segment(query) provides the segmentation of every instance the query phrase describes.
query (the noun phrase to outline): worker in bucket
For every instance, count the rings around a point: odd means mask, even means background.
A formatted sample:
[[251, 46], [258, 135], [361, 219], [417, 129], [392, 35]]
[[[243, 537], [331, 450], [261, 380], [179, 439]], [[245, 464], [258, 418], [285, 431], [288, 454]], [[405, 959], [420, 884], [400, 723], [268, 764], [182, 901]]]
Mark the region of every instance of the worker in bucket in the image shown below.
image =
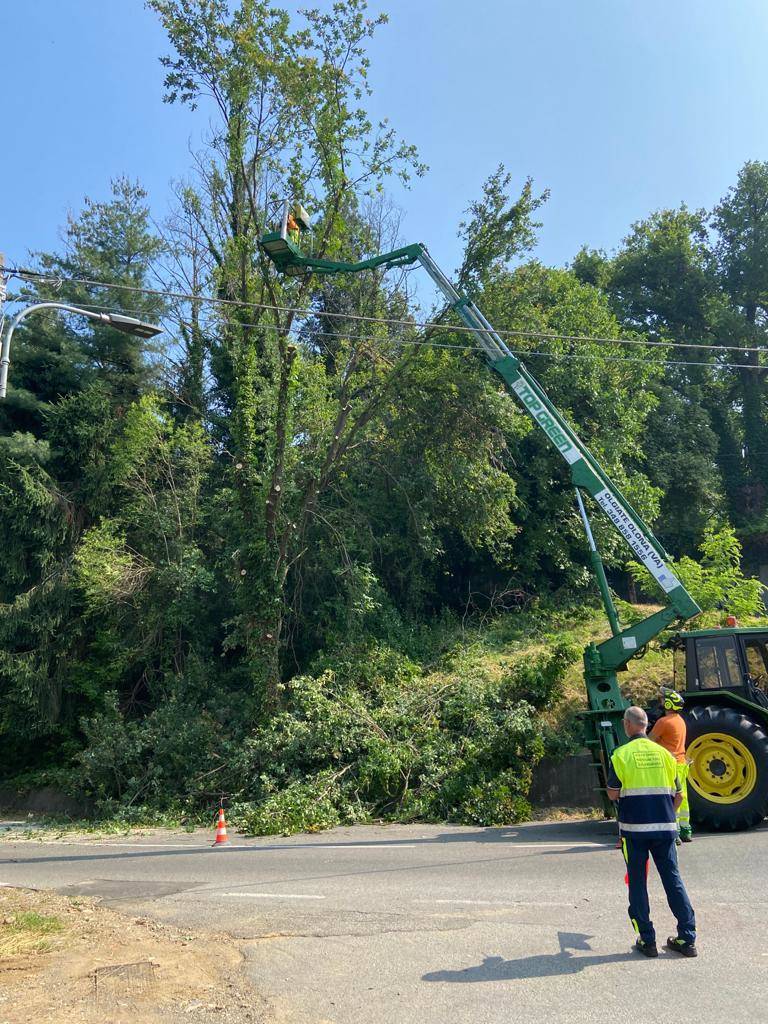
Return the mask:
[[290, 240], [294, 245], [298, 246], [300, 241], [300, 227], [292, 212], [289, 212], [287, 216], [287, 233]]
[[689, 768], [685, 753], [686, 745], [686, 722], [680, 713], [685, 705], [682, 696], [675, 690], [661, 686], [660, 700], [665, 713], [654, 725], [649, 734], [649, 738], [658, 743], [676, 758], [678, 777], [681, 783], [682, 801], [677, 810], [678, 842], [692, 842], [692, 832], [688, 797], [687, 780]]
[[612, 755], [607, 784], [608, 798], [619, 802], [619, 825], [627, 871], [630, 919], [637, 934], [635, 950], [648, 957], [658, 957], [654, 926], [651, 919], [647, 885], [647, 869], [650, 855], [659, 873], [669, 906], [677, 921], [677, 935], [668, 937], [665, 948], [686, 957], [697, 957], [695, 916], [679, 871], [675, 839], [677, 835], [676, 810], [682, 800], [677, 761], [670, 753], [646, 736], [648, 719], [644, 709], [629, 706], [624, 713], [623, 724], [628, 742], [616, 748]]

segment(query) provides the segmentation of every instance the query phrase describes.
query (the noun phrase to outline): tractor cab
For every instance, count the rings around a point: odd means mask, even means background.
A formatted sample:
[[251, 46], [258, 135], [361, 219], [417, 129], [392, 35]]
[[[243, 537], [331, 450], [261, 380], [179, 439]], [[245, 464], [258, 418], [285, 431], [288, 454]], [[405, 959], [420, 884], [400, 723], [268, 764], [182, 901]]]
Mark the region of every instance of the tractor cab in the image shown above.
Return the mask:
[[687, 736], [686, 757], [689, 765], [688, 791], [693, 821], [715, 830], [733, 830], [754, 826], [768, 816], [768, 631], [764, 628], [739, 628], [734, 625], [722, 629], [683, 631], [674, 634], [668, 644], [674, 651], [675, 688], [683, 697]]
[[731, 695], [768, 708], [768, 631], [764, 628], [730, 628], [679, 632], [673, 637], [675, 689], [684, 694], [687, 702], [698, 702], [712, 695], [712, 691], [721, 691], [724, 696]]

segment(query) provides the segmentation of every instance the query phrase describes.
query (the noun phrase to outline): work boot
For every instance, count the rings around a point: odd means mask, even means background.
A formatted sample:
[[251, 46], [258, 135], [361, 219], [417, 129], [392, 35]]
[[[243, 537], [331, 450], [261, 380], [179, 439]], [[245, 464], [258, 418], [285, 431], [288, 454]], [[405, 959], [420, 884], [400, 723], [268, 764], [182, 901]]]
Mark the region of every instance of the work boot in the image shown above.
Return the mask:
[[692, 832], [689, 830], [681, 830], [679, 838], [684, 843], [688, 843], [692, 842]]
[[678, 937], [669, 937], [664, 947], [669, 950], [680, 954], [688, 958], [694, 958], [698, 955], [696, 947], [694, 943], [690, 943]]
[[643, 955], [650, 958], [658, 957], [658, 950], [655, 942], [651, 943], [638, 938], [635, 944], [635, 949]]
[[675, 839], [675, 844], [676, 846], [680, 846], [682, 844], [682, 840], [680, 835], [678, 834]]

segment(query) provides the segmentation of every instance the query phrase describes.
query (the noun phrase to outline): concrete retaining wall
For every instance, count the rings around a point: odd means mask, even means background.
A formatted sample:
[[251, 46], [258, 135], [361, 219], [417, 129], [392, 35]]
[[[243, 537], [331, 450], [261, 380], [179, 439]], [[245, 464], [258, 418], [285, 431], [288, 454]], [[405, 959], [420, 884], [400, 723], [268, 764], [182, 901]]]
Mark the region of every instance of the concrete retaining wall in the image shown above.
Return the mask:
[[545, 807], [601, 807], [600, 795], [597, 789], [597, 774], [591, 766], [591, 756], [587, 753], [567, 757], [558, 761], [548, 758], [543, 758], [534, 771], [534, 775], [530, 795], [531, 802], [534, 806]]
[[19, 791], [6, 787], [0, 787], [0, 809], [7, 814], [53, 815], [74, 818], [88, 818], [93, 812], [92, 803], [86, 799], [75, 798], [53, 787], [45, 787], [40, 789], [25, 791]]
[[[532, 804], [539, 807], [600, 807], [600, 801], [595, 772], [590, 766], [591, 757], [586, 753], [568, 757], [558, 761], [545, 757], [535, 769], [530, 796]], [[19, 792], [7, 787], [0, 787], [0, 810], [7, 814], [55, 815], [76, 818], [87, 818], [93, 813], [93, 807], [91, 801], [72, 797], [52, 787], [24, 792]]]

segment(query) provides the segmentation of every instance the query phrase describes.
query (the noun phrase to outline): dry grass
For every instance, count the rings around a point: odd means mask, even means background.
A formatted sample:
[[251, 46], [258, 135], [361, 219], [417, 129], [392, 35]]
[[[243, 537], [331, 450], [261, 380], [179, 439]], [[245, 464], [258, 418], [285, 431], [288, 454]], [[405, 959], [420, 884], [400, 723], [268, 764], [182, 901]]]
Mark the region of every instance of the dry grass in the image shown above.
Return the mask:
[[[544, 653], [557, 641], [566, 638], [573, 642], [578, 653], [564, 678], [563, 702], [553, 711], [552, 719], [554, 723], [570, 710], [580, 710], [586, 706], [586, 693], [583, 680], [582, 650], [590, 643], [600, 643], [611, 635], [603, 610], [594, 609], [583, 612], [554, 612], [538, 621], [522, 615], [505, 616], [466, 641], [450, 659], [448, 667], [436, 671], [428, 678], [437, 684], [443, 676], [446, 681], [457, 672], [484, 679], [491, 685], [498, 682], [519, 660], [534, 658]], [[618, 676], [624, 696], [635, 702], [646, 706], [657, 693], [660, 685], [670, 683], [672, 676], [672, 656], [670, 652], [651, 649], [641, 658], [630, 660], [627, 671]], [[655, 605], [638, 605], [632, 610], [642, 619], [660, 609]]]
[[590, 820], [604, 820], [605, 816], [601, 808], [583, 807], [578, 808], [564, 807], [543, 807], [534, 809], [530, 820], [540, 822], [564, 822]]
[[[53, 935], [60, 939], [65, 926], [59, 916], [43, 914], [33, 911], [20, 911], [3, 917], [0, 923], [0, 959], [28, 954], [49, 952], [54, 946]], [[5, 901], [0, 899], [0, 906]]]

